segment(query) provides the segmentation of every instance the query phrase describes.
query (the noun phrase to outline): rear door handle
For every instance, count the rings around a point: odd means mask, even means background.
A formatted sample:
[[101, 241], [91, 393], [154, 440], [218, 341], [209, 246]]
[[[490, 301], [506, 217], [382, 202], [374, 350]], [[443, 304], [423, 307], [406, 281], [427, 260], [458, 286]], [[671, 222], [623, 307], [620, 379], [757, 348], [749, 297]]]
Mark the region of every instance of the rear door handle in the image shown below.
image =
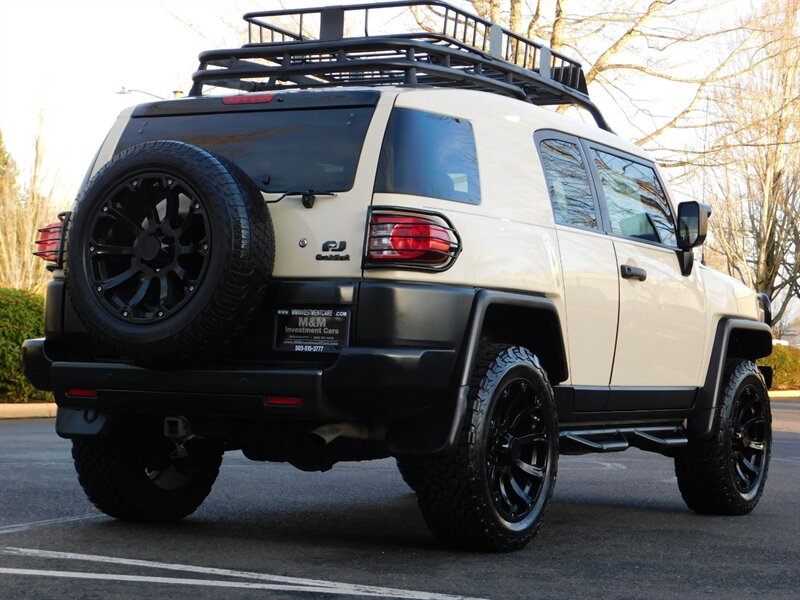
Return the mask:
[[647, 277], [646, 270], [641, 268], [635, 267], [626, 264], [622, 264], [620, 268], [622, 278], [629, 279], [635, 279], [639, 281], [645, 281]]

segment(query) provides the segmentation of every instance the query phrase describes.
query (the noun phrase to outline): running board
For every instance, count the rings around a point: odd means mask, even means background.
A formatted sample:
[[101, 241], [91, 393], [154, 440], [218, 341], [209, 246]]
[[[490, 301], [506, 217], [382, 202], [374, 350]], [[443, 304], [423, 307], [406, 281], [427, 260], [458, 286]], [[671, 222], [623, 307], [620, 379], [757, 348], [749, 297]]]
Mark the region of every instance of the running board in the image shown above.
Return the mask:
[[560, 432], [560, 453], [565, 454], [582, 454], [594, 452], [616, 452], [623, 451], [632, 446], [643, 450], [656, 452], [672, 456], [673, 450], [686, 446], [688, 442], [683, 425], [670, 425], [668, 426], [651, 426], [593, 429], [581, 429], [565, 430]]

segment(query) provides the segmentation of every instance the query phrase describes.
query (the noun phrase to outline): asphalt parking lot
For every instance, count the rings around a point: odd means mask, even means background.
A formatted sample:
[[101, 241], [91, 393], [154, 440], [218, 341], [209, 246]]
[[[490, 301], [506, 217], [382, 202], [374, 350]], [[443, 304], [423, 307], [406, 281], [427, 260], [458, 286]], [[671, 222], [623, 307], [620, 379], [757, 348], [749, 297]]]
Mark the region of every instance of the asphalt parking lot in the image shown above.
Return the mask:
[[70, 460], [69, 443], [55, 436], [53, 419], [0, 421], [0, 598], [328, 598], [361, 597], [436, 599], [468, 598], [798, 598], [800, 576], [800, 401], [774, 401], [775, 427], [773, 458], [765, 495], [754, 513], [745, 517], [701, 517], [687, 510], [680, 498], [670, 459], [633, 450], [622, 453], [561, 458], [556, 493], [541, 534], [524, 551], [502, 555], [457, 553], [439, 547], [424, 526], [413, 495], [400, 478], [392, 460], [337, 465], [329, 473], [302, 473], [286, 465], [253, 463], [236, 453], [227, 454], [215, 489], [196, 514], [178, 524], [164, 526], [123, 524], [96, 512], [81, 491]]

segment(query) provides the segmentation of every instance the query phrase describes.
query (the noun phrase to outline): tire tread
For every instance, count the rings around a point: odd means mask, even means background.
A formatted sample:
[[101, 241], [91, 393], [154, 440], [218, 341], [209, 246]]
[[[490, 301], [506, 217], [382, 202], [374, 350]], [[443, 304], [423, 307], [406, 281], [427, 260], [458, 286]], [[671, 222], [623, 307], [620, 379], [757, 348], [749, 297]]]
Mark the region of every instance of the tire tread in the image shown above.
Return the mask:
[[212, 486], [218, 475], [222, 457], [221, 452], [204, 453], [199, 459], [199, 474], [180, 489], [169, 491], [159, 489], [148, 480], [143, 467], [139, 464], [130, 438], [114, 439], [85, 438], [73, 440], [72, 455], [80, 483], [90, 501], [104, 513], [119, 520], [139, 522], [167, 522], [179, 520], [193, 513], [210, 493]]

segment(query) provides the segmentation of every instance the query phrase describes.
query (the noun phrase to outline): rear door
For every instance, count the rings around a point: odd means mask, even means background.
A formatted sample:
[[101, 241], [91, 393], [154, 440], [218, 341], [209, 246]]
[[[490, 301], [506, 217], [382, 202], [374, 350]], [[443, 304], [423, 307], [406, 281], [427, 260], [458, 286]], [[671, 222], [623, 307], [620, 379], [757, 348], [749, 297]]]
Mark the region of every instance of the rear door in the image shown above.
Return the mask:
[[[599, 189], [604, 219], [614, 247], [619, 285], [619, 321], [608, 408], [612, 410], [632, 410], [640, 408], [655, 408], [652, 403], [660, 403], [662, 408], [676, 408], [692, 405], [695, 387], [700, 384], [700, 372], [705, 340], [705, 304], [702, 280], [696, 268], [689, 277], [683, 275], [678, 258], [673, 214], [662, 183], [653, 163], [600, 145], [583, 142]], [[642, 394], [642, 388], [661, 388], [663, 394]]]
[[[618, 288], [616, 261], [612, 240], [603, 230], [598, 201], [591, 182], [585, 154], [577, 138], [553, 131], [539, 131], [535, 137], [546, 180], [556, 226], [563, 275], [571, 385], [578, 387], [604, 387], [609, 385], [617, 330]], [[605, 393], [576, 395], [575, 411], [600, 410], [605, 409]]]

